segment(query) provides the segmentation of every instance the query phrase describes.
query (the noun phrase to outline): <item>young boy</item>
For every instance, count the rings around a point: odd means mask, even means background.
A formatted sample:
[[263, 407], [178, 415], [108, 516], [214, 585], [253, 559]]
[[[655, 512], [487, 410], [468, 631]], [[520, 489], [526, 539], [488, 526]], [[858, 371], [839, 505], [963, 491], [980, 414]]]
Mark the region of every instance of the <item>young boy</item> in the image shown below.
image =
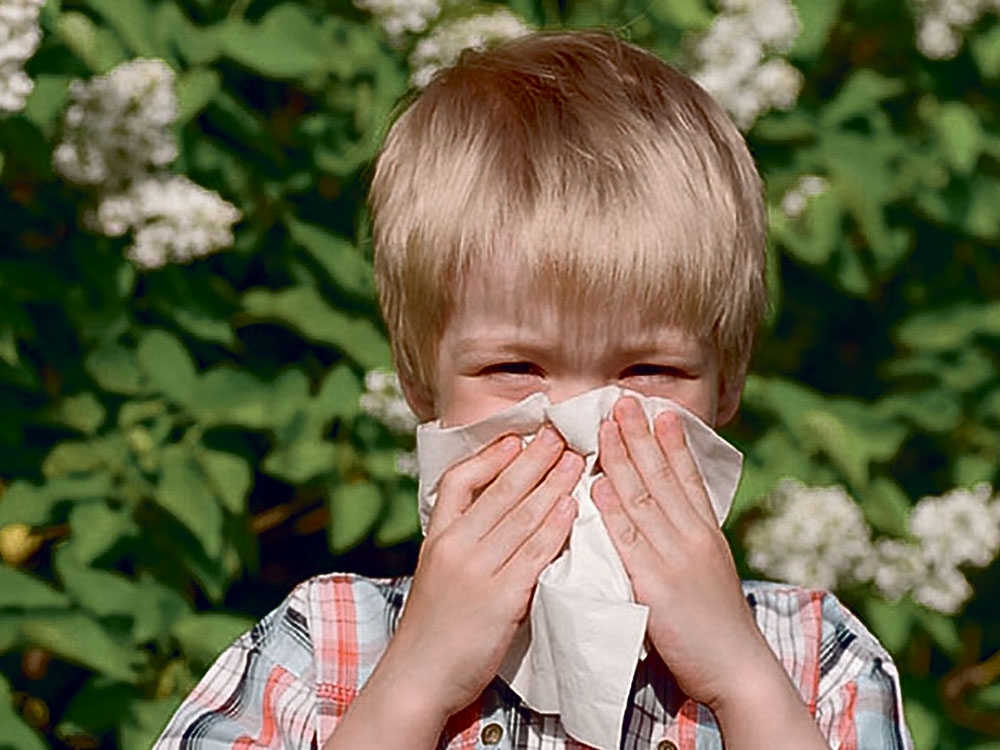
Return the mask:
[[[600, 32], [526, 36], [486, 53], [467, 53], [419, 94], [391, 129], [379, 158], [372, 188], [376, 271], [380, 298], [406, 398], [419, 417], [448, 427], [471, 424], [543, 391], [555, 403], [608, 384], [677, 402], [712, 427], [728, 422], [737, 409], [752, 342], [765, 308], [765, 224], [759, 179], [743, 139], [704, 91], [651, 55]], [[299, 586], [286, 602], [224, 653], [165, 730], [160, 748], [583, 748], [567, 735], [557, 716], [534, 713], [496, 675], [529, 605], [539, 575], [565, 546], [577, 509], [569, 494], [581, 476], [584, 461], [549, 427], [528, 444], [507, 435], [445, 473], [413, 580], [375, 581], [347, 575], [320, 576]], [[622, 748], [909, 748], [894, 665], [872, 636], [827, 593], [740, 581], [677, 418], [664, 413], [650, 426], [636, 399], [623, 397], [600, 427], [600, 471], [591, 493], [632, 585], [636, 601], [648, 607], [647, 654], [635, 673], [621, 739]]]

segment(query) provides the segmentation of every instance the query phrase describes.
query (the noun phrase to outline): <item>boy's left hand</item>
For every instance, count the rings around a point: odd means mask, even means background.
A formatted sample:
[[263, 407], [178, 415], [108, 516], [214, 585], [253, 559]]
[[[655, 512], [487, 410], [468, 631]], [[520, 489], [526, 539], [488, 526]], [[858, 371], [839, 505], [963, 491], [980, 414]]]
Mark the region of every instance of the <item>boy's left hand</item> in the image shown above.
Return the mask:
[[600, 426], [600, 457], [605, 476], [596, 482], [591, 493], [631, 580], [636, 600], [651, 609], [647, 635], [687, 696], [714, 709], [727, 701], [736, 685], [759, 672], [760, 665], [776, 662], [757, 626], [744, 596], [727, 542], [718, 525], [699, 472], [686, 443], [680, 416], [667, 412], [657, 416], [651, 433], [645, 413], [634, 398], [619, 399], [610, 418]]

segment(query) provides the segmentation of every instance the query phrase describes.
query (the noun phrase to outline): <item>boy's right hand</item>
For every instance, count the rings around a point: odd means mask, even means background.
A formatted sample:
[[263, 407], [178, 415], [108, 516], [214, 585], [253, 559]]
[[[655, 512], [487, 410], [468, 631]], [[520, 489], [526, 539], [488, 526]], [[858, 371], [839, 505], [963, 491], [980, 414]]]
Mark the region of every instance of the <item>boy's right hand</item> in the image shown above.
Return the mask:
[[475, 699], [497, 674], [518, 627], [526, 615], [539, 574], [558, 555], [568, 537], [576, 512], [576, 502], [569, 496], [585, 467], [582, 457], [567, 450], [562, 439], [551, 426], [545, 426], [534, 441], [522, 450], [519, 436], [506, 436], [449, 470], [442, 479], [408, 599], [396, 633], [384, 658], [393, 674], [396, 694], [413, 701], [441, 723]]

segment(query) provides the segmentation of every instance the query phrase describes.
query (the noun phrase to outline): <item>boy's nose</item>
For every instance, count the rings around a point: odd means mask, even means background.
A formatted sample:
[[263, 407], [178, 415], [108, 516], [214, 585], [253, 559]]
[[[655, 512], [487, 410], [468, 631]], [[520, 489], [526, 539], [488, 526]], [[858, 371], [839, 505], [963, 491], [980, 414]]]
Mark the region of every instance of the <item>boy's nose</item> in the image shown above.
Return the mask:
[[574, 379], [551, 383], [548, 389], [548, 396], [553, 404], [559, 403], [589, 391], [608, 385], [612, 384], [616, 381], [606, 381], [599, 378], [578, 378]]

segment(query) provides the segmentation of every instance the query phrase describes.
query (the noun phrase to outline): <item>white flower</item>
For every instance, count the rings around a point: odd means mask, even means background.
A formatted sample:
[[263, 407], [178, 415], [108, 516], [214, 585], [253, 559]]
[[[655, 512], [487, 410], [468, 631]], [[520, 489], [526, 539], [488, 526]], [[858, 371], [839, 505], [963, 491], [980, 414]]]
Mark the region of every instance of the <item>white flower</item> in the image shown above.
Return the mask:
[[405, 33], [420, 33], [426, 30], [430, 21], [434, 20], [441, 13], [441, 2], [437, 0], [354, 0], [355, 6], [370, 13], [376, 17], [390, 39], [397, 44], [401, 43]]
[[790, 219], [796, 219], [802, 215], [810, 199], [826, 192], [828, 186], [827, 182], [823, 177], [816, 175], [802, 175], [795, 186], [787, 191], [782, 198], [780, 206], [783, 213]]
[[769, 56], [788, 52], [801, 28], [794, 6], [787, 0], [720, 0], [720, 13], [694, 47], [692, 73], [695, 79], [726, 109], [741, 127], [748, 129], [761, 114], [772, 108], [789, 109], [793, 107], [802, 85], [802, 74], [782, 58]]
[[46, 0], [0, 0], [0, 114], [20, 112], [24, 107], [34, 85], [22, 67], [38, 48], [42, 35], [39, 23], [39, 14]]
[[1000, 523], [997, 518], [996, 503], [991, 501], [992, 490], [987, 484], [980, 484], [971, 490], [955, 489], [940, 497], [924, 497], [915, 507], [909, 520], [910, 533], [919, 541], [926, 557], [936, 567], [946, 569], [965, 564], [984, 567], [992, 561], [1000, 550]]
[[530, 32], [530, 28], [520, 19], [505, 9], [500, 9], [489, 15], [478, 15], [440, 24], [426, 37], [419, 41], [409, 60], [414, 86], [425, 87], [439, 69], [455, 64], [462, 50], [471, 49], [481, 50], [505, 40], [522, 36]]
[[366, 392], [361, 396], [359, 404], [364, 411], [387, 426], [391, 430], [397, 433], [404, 434], [413, 432], [419, 421], [408, 405], [403, 394], [398, 377], [394, 372], [383, 370], [370, 370], [365, 377]]
[[935, 568], [930, 570], [928, 575], [917, 585], [913, 591], [914, 600], [928, 608], [947, 614], [956, 614], [964, 603], [972, 596], [973, 590], [963, 574], [955, 568]]
[[749, 564], [773, 578], [801, 585], [832, 589], [842, 584], [868, 580], [874, 572], [874, 551], [870, 538], [870, 531], [858, 505], [850, 498], [842, 487], [809, 488], [796, 481], [784, 480], [776, 487], [769, 500], [772, 515], [752, 525], [746, 535]]
[[208, 190], [179, 175], [166, 175], [138, 181], [122, 193], [104, 195], [90, 220], [96, 229], [111, 236], [123, 235], [130, 228], [133, 232], [133, 242], [126, 254], [136, 265], [144, 270], [158, 268], [170, 262], [187, 262], [230, 246], [233, 242], [232, 225], [241, 218], [240, 212], [216, 193]]
[[64, 118], [64, 138], [54, 151], [54, 168], [66, 179], [77, 184], [112, 191], [119, 191], [133, 181], [141, 179], [151, 170], [170, 164], [177, 157], [178, 147], [171, 128], [178, 114], [173, 71], [160, 59], [137, 59], [119, 65], [107, 74], [85, 81], [75, 80], [70, 87], [70, 102]]
[[416, 451], [401, 451], [396, 453], [395, 460], [396, 471], [401, 475], [408, 476], [415, 478], [419, 478], [419, 465]]
[[921, 548], [916, 544], [893, 539], [880, 539], [876, 546], [877, 564], [874, 576], [874, 584], [880, 594], [891, 601], [897, 601], [916, 587], [928, 575], [929, 566]]
[[916, 44], [921, 53], [932, 59], [948, 59], [954, 57], [961, 47], [965, 31], [970, 28], [989, 12], [1000, 13], [1000, 3], [995, 0], [912, 0], [916, 15], [917, 35]]

